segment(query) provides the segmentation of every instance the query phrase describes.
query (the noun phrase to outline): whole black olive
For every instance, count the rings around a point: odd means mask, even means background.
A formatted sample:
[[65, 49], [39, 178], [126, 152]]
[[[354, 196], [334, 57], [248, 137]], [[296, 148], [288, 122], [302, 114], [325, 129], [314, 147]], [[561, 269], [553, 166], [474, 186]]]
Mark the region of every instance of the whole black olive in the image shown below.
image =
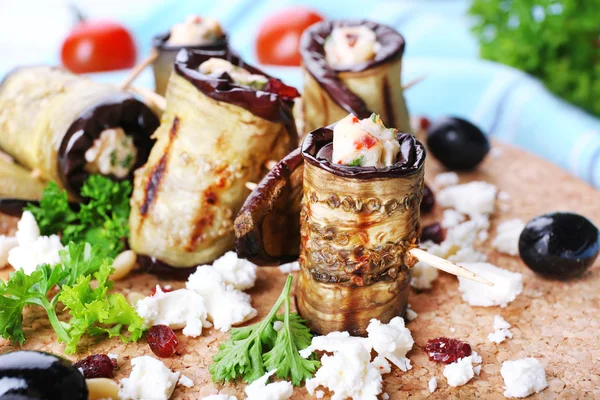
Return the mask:
[[422, 200], [420, 206], [420, 212], [424, 214], [429, 213], [433, 208], [435, 204], [435, 197], [433, 192], [430, 187], [426, 184], [425, 183], [424, 187]]
[[562, 279], [570, 278], [579, 275], [592, 265], [600, 252], [600, 233], [597, 227], [583, 216], [572, 213], [561, 213], [557, 212], [536, 217], [527, 223], [519, 238], [519, 254], [527, 266], [535, 272], [548, 277]]
[[422, 242], [431, 241], [437, 244], [439, 244], [443, 242], [445, 238], [445, 231], [442, 227], [441, 224], [436, 222], [426, 226], [422, 228], [420, 240]]
[[490, 149], [490, 145], [488, 139], [479, 128], [470, 122], [457, 117], [445, 117], [437, 120], [431, 125], [428, 131], [427, 142], [428, 148], [431, 153], [437, 159], [446, 167], [451, 170], [472, 170], [484, 159]]
[[88, 391], [84, 377], [78, 369], [69, 361], [48, 353], [32, 351], [17, 351], [0, 355], [0, 399], [4, 400], [13, 399], [58, 400], [88, 400]]

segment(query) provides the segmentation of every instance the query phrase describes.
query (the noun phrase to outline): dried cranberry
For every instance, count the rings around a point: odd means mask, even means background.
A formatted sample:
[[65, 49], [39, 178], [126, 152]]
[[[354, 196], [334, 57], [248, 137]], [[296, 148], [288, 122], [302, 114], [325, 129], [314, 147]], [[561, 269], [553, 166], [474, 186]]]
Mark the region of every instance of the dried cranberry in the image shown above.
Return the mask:
[[291, 86], [284, 84], [281, 80], [274, 78], [269, 78], [269, 79], [264, 88], [264, 91], [277, 94], [285, 100], [292, 101], [296, 98], [300, 96], [300, 94], [297, 89]]
[[[160, 287], [160, 290], [164, 293], [172, 292], [173, 290], [173, 289], [170, 285], [166, 286], [164, 286], [156, 285]], [[157, 293], [156, 286], [153, 289], [151, 296], [153, 296]]]
[[102, 354], [96, 354], [86, 357], [86, 358], [75, 363], [75, 367], [83, 369], [83, 374], [86, 379], [95, 378], [113, 378], [113, 372], [117, 364], [106, 355]]
[[467, 343], [456, 339], [452, 339], [444, 337], [439, 337], [441, 338], [430, 339], [427, 344], [423, 349], [428, 355], [430, 360], [448, 364], [455, 362], [460, 359], [471, 355], [472, 351], [470, 345]]
[[431, 124], [430, 120], [426, 117], [420, 117], [419, 120], [419, 128], [424, 131], [428, 130]]
[[433, 193], [429, 186], [425, 183], [424, 188], [422, 201], [420, 206], [420, 210], [422, 213], [426, 213], [430, 212], [433, 208], [435, 204], [435, 198]]
[[173, 330], [169, 327], [165, 325], [155, 325], [149, 329], [149, 330], [146, 334], [146, 339], [153, 353], [159, 357], [171, 357], [175, 352], [178, 344], [178, 340]]
[[439, 244], [444, 241], [445, 237], [445, 232], [440, 223], [435, 222], [422, 228], [421, 237], [421, 242], [431, 241], [437, 244]]

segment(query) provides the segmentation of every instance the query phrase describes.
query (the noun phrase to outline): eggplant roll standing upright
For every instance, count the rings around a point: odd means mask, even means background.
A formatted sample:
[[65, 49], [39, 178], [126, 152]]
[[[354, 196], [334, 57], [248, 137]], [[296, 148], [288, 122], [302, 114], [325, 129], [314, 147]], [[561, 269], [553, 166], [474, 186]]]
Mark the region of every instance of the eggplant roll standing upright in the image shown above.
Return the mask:
[[[310, 132], [318, 128], [329, 125], [341, 119], [350, 113], [360, 118], [367, 118], [373, 113], [379, 114], [386, 125], [395, 127], [402, 132], [411, 132], [408, 113], [400, 80], [402, 59], [405, 43], [403, 37], [391, 27], [369, 21], [323, 21], [308, 28], [302, 35], [300, 45], [305, 80], [303, 97], [304, 132]], [[336, 28], [365, 29], [372, 34], [375, 48], [371, 59], [357, 60], [340, 65], [332, 65], [326, 54], [326, 44]], [[357, 36], [353, 33], [347, 33], [349, 40], [356, 40]]]
[[229, 74], [212, 75], [199, 72], [199, 67], [209, 61], [214, 64], [226, 61], [251, 73], [272, 79], [226, 51], [212, 52], [182, 50], [178, 56], [167, 90], [167, 107], [162, 118], [162, 123], [155, 135], [157, 142], [146, 165], [136, 172], [130, 219], [130, 245], [133, 250], [142, 255], [142, 267], [149, 260], [145, 268], [159, 272], [164, 266], [182, 269], [210, 262], [232, 248], [234, 243], [233, 220], [249, 193], [244, 183], [257, 181], [267, 172], [263, 164], [270, 159], [280, 159], [297, 146], [297, 137], [289, 101], [276, 94], [235, 83]]
[[374, 167], [352, 167], [331, 163], [333, 130], [329, 127], [311, 132], [304, 141], [302, 153], [305, 160], [303, 206], [300, 220], [301, 232], [300, 263], [301, 267], [297, 295], [297, 303], [300, 313], [307, 321], [312, 331], [322, 334], [334, 331], [346, 331], [356, 335], [364, 335], [371, 318], [376, 318], [385, 323], [404, 312], [409, 293], [410, 269], [416, 260], [407, 251], [416, 246], [420, 233], [420, 219], [419, 206], [422, 199], [425, 149], [411, 134], [397, 134], [400, 150], [395, 166], [378, 169]]
[[[48, 67], [24, 67], [9, 73], [0, 86], [0, 149], [11, 156], [21, 166], [30, 171], [35, 171], [42, 181], [54, 181], [73, 195], [77, 195], [83, 183], [91, 173], [100, 173], [119, 180], [132, 178], [134, 169], [146, 161], [152, 145], [151, 135], [159, 124], [158, 118], [146, 105], [133, 97], [110, 86], [96, 83], [58, 68]], [[117, 139], [126, 144], [125, 149], [132, 149], [120, 159], [124, 149], [114, 154], [105, 154], [113, 149]], [[12, 167], [0, 170], [6, 179], [22, 172]], [[99, 156], [111, 164], [113, 159], [121, 165], [99, 164]], [[13, 194], [2, 192], [2, 196], [19, 198], [20, 194], [16, 190]], [[94, 161], [85, 160], [92, 153]]]

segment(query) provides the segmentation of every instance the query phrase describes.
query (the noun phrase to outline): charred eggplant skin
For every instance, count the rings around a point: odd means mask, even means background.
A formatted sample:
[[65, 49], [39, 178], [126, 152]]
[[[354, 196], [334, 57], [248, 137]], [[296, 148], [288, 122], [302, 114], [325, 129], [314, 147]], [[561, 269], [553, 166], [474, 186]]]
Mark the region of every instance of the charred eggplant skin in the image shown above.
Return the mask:
[[34, 351], [17, 351], [0, 355], [0, 399], [70, 400], [88, 400], [88, 391], [83, 374], [68, 361], [52, 354]]
[[298, 309], [313, 331], [323, 334], [333, 331], [347, 330], [354, 334], [364, 335], [370, 319], [375, 318], [385, 322], [403, 313], [406, 306], [410, 269], [417, 260], [407, 251], [416, 246], [420, 233], [420, 203], [422, 199], [425, 150], [422, 144], [409, 134], [397, 134], [402, 147], [397, 162], [393, 167], [377, 171], [372, 168], [338, 166], [332, 163], [327, 149], [334, 136], [330, 126], [310, 133], [303, 145], [302, 151], [305, 161], [302, 211], [300, 219], [301, 231], [301, 248], [300, 253], [301, 277], [299, 281], [297, 299]]
[[213, 43], [199, 46], [174, 46], [166, 44], [170, 37], [170, 32], [155, 35], [152, 41], [152, 45], [158, 55], [152, 66], [155, 80], [155, 91], [163, 97], [166, 92], [169, 78], [171, 74], [176, 57], [179, 51], [183, 49], [206, 50], [224, 50], [228, 51], [228, 37], [224, 35]]

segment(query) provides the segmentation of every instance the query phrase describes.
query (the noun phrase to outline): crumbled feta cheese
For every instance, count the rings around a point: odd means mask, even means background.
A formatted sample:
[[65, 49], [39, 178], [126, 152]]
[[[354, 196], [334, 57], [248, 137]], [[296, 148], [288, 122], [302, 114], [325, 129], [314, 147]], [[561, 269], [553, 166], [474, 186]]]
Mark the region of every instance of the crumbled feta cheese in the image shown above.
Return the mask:
[[517, 295], [523, 291], [522, 274], [513, 272], [500, 268], [488, 263], [462, 263], [463, 267], [494, 283], [493, 287], [488, 286], [462, 277], [458, 277], [459, 283], [459, 289], [462, 293], [462, 299], [472, 306], [494, 306], [498, 305], [504, 307], [515, 299]]
[[448, 229], [445, 240], [441, 244], [430, 246], [428, 252], [456, 263], [465, 262], [478, 262], [485, 261], [487, 257], [482, 253], [474, 249], [474, 244], [479, 240], [481, 232], [486, 231], [489, 227], [489, 220], [487, 216], [483, 215], [471, 217], [470, 220]]
[[237, 400], [237, 397], [232, 395], [231, 396], [226, 394], [213, 394], [215, 395], [211, 395], [200, 398], [200, 400]]
[[206, 75], [220, 76], [226, 73], [236, 84], [253, 88], [257, 90], [262, 90], [268, 81], [267, 77], [263, 75], [250, 73], [248, 70], [233, 64], [227, 60], [219, 58], [211, 58], [202, 63], [198, 68], [199, 72]]
[[188, 388], [190, 388], [194, 386], [194, 382], [188, 377], [184, 375], [181, 375], [179, 379], [178, 384], [184, 386]]
[[443, 211], [443, 213], [441, 222], [441, 226], [445, 228], [451, 228], [457, 226], [461, 223], [465, 221], [466, 219], [465, 215], [453, 209], [447, 209]]
[[385, 400], [389, 400], [390, 398], [389, 394], [385, 393], [382, 394], [382, 399]]
[[107, 356], [116, 363], [118, 360], [118, 356], [117, 354], [109, 353], [108, 352]]
[[283, 264], [278, 267], [279, 271], [284, 274], [289, 274], [293, 272], [301, 270], [300, 269], [300, 264], [298, 261], [294, 261], [289, 263]]
[[292, 396], [293, 390], [293, 385], [287, 381], [280, 381], [267, 384], [270, 377], [275, 374], [276, 370], [272, 370], [253, 382], [245, 388], [246, 400], [287, 400]]
[[350, 166], [371, 167], [381, 168], [395, 165], [400, 146], [396, 136], [396, 129], [385, 127], [380, 117], [375, 114], [371, 117], [360, 120], [355, 116], [351, 114], [338, 122], [333, 129], [333, 142], [332, 163]]
[[502, 342], [507, 338], [512, 338], [513, 336], [512, 332], [508, 329], [511, 327], [509, 323], [503, 319], [500, 315], [496, 315], [494, 319], [494, 332], [488, 334], [488, 341], [498, 344]]
[[479, 366], [475, 366], [474, 365], [473, 370], [476, 375], [480, 375], [481, 369], [482, 368], [481, 365], [477, 365]]
[[430, 289], [432, 286], [432, 282], [438, 277], [439, 273], [437, 269], [423, 262], [419, 261], [414, 265], [412, 269], [411, 286], [416, 289], [422, 290], [423, 289]]
[[220, 273], [212, 266], [200, 266], [189, 278], [186, 284], [187, 288], [196, 292], [203, 297], [209, 319], [216, 328], [224, 332], [228, 331], [232, 325], [237, 325], [257, 316], [256, 310], [251, 305], [249, 295], [240, 291], [234, 289], [234, 287], [226, 284]]
[[446, 173], [441, 173], [436, 176], [434, 180], [434, 185], [439, 189], [441, 189], [445, 187], [457, 185], [459, 183], [459, 179], [458, 175], [454, 172], [444, 172]]
[[379, 370], [380, 374], [386, 374], [391, 372], [391, 365], [384, 356], [378, 356], [370, 363], [374, 366]]
[[460, 249], [454, 254], [447, 257], [448, 260], [455, 263], [462, 263], [469, 262], [467, 263], [479, 262], [483, 262], [487, 260], [487, 256], [484, 254], [476, 250], [472, 247], [465, 247]]
[[454, 333], [456, 330], [454, 327], [451, 327], [450, 330], [450, 332]]
[[201, 335], [202, 329], [212, 326], [207, 320], [207, 311], [203, 297], [194, 291], [187, 289], [181, 289], [169, 292], [163, 292], [158, 284], [155, 295], [146, 297], [136, 303], [136, 311], [144, 320], [147, 327], [158, 325], [166, 325], [174, 329], [183, 329], [183, 334], [192, 337], [197, 337]]
[[0, 270], [8, 265], [8, 259], [9, 251], [14, 248], [18, 246], [18, 240], [15, 236], [10, 236], [0, 235]]
[[497, 234], [492, 243], [493, 247], [500, 252], [515, 256], [519, 254], [519, 237], [525, 226], [525, 223], [519, 219], [513, 219], [502, 222], [497, 228]]
[[315, 396], [317, 399], [321, 399], [323, 398], [325, 394], [324, 391], [320, 390], [318, 390], [315, 392]]
[[229, 251], [213, 262], [213, 266], [217, 272], [219, 272], [223, 278], [224, 282], [228, 285], [232, 285], [235, 289], [243, 291], [251, 288], [255, 285], [257, 266], [251, 262], [245, 259], [238, 258], [236, 252], [232, 251]]
[[175, 24], [171, 28], [169, 37], [166, 44], [172, 46], [195, 46], [206, 45], [214, 42], [223, 36], [222, 28], [217, 20], [209, 18], [205, 18], [195, 15], [190, 15], [184, 22]]
[[273, 324], [273, 329], [277, 332], [278, 332], [284, 327], [284, 323], [281, 321], [275, 321]]
[[361, 25], [359, 26], [338, 26], [333, 29], [330, 35], [325, 42], [324, 48], [326, 60], [329, 65], [339, 68], [349, 67], [373, 59], [381, 47], [381, 44], [377, 42], [377, 37], [374, 31], [366, 26]]
[[411, 350], [414, 343], [410, 330], [405, 327], [404, 320], [400, 317], [395, 317], [387, 324], [383, 324], [378, 320], [372, 319], [367, 327], [368, 339], [373, 349], [381, 356], [386, 358], [403, 371], [406, 371], [412, 368], [409, 360], [406, 356], [406, 353]]
[[299, 351], [300, 355], [304, 358], [308, 358], [314, 351], [338, 352], [342, 352], [350, 346], [356, 343], [362, 345], [366, 350], [371, 351], [371, 343], [365, 338], [350, 336], [349, 333], [344, 331], [345, 332], [330, 332], [329, 334], [321, 336], [315, 336], [312, 338], [311, 345], [304, 349]]
[[509, 201], [511, 198], [510, 194], [504, 191], [500, 191], [498, 194], [498, 200], [505, 202], [505, 201]]
[[131, 359], [131, 363], [133, 367], [129, 377], [125, 378], [120, 381], [121, 388], [119, 394], [119, 399], [132, 400], [142, 399], [147, 400], [165, 400], [170, 398], [179, 378], [180, 372], [173, 372], [168, 368], [159, 360], [149, 356], [142, 356]]
[[534, 393], [538, 393], [547, 387], [546, 375], [543, 366], [534, 358], [526, 358], [522, 359], [502, 362], [501, 373], [504, 381], [505, 389], [504, 396], [509, 398], [514, 397], [521, 398], [526, 397]]
[[430, 392], [431, 393], [435, 392], [435, 391], [437, 388], [437, 381], [436, 377], [432, 377], [429, 381], [428, 384], [428, 388]]
[[94, 140], [93, 145], [85, 152], [84, 157], [87, 163], [85, 167], [86, 171], [93, 173], [100, 173], [104, 175], [113, 175], [120, 179], [127, 177], [135, 163], [137, 155], [137, 149], [131, 136], [128, 136], [122, 128], [109, 128], [101, 132], [98, 138]]
[[46, 264], [54, 265], [60, 262], [59, 251], [64, 248], [57, 235], [45, 236], [40, 236], [40, 231], [38, 226], [32, 213], [28, 211], [24, 211], [18, 225], [18, 229], [16, 235], [18, 246], [12, 248], [8, 254], [8, 262], [17, 270], [22, 270], [25, 274], [29, 275], [34, 271], [38, 265]]
[[446, 378], [449, 385], [453, 387], [461, 386], [465, 384], [474, 377], [474, 374], [472, 362], [472, 356], [468, 356], [460, 359], [453, 363], [446, 365], [443, 371], [443, 374]]
[[475, 181], [465, 184], [447, 187], [438, 192], [437, 197], [438, 204], [445, 208], [453, 208], [462, 213], [471, 216], [494, 213], [495, 207], [495, 201], [497, 190], [496, 186], [482, 181]]
[[418, 317], [418, 315], [415, 311], [410, 308], [410, 303], [407, 307], [406, 311], [405, 316], [408, 321], [412, 321]]

